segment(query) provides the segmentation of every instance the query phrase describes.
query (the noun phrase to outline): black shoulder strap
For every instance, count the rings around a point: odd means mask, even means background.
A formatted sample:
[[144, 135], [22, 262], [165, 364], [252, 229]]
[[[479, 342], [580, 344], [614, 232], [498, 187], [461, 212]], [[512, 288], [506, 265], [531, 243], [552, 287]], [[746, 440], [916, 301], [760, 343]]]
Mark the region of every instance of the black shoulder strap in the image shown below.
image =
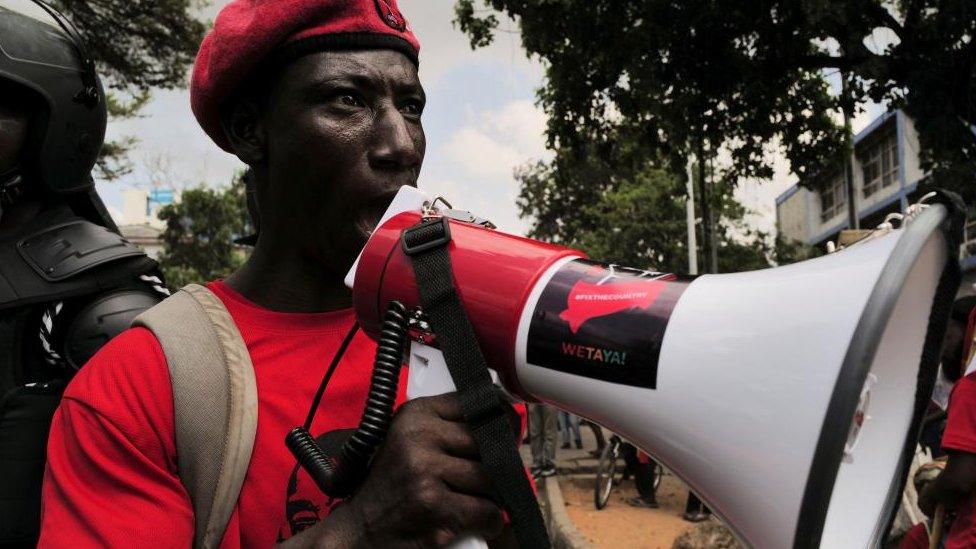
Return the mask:
[[444, 217], [425, 221], [404, 231], [402, 237], [403, 249], [411, 258], [424, 312], [433, 330], [455, 384], [463, 413], [481, 454], [482, 461], [494, 483], [497, 494], [508, 512], [521, 548], [539, 548], [551, 546], [542, 516], [517, 449], [517, 443], [501, 401], [493, 385], [487, 365], [453, 282], [452, 268], [447, 246], [450, 241], [449, 221]]

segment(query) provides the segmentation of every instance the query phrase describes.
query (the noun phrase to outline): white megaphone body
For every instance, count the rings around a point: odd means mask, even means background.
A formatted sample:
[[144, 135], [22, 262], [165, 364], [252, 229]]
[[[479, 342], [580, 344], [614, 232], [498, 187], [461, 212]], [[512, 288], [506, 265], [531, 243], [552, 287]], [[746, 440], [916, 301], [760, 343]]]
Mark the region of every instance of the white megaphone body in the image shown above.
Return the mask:
[[[430, 200], [417, 189], [404, 188], [379, 224], [346, 280], [354, 290], [354, 304], [363, 331], [375, 337], [386, 303], [395, 299], [414, 309], [420, 303], [411, 265], [401, 246], [401, 233], [427, 216], [451, 218], [449, 250], [455, 284], [484, 354], [509, 392], [528, 401], [542, 401], [598, 422], [648, 452], [692, 487], [744, 542], [757, 547], [869, 547], [883, 542], [901, 494], [924, 405], [930, 393], [949, 309], [959, 281], [948, 208], [940, 203], [923, 210], [904, 227], [837, 253], [792, 265], [759, 271], [691, 278], [608, 265], [587, 259], [581, 252], [492, 230], [453, 210], [432, 212]], [[437, 394], [454, 389], [437, 350], [417, 343], [411, 350], [410, 396]]]

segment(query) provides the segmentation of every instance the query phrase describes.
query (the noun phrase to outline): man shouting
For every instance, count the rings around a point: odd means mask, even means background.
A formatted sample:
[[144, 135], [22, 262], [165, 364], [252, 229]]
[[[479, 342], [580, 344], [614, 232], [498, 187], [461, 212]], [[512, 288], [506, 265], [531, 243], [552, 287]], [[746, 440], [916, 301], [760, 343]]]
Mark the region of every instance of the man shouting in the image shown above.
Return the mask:
[[[283, 444], [286, 433], [304, 419], [328, 364], [339, 354], [339, 363], [315, 412], [311, 432], [327, 450], [358, 424], [367, 393], [375, 344], [359, 332], [343, 354], [340, 345], [354, 325], [350, 293], [341, 280], [400, 185], [415, 185], [426, 150], [421, 118], [426, 98], [417, 74], [419, 44], [393, 0], [233, 0], [223, 9], [201, 47], [192, 78], [191, 97], [194, 115], [214, 142], [246, 163], [252, 171], [261, 226], [252, 256], [235, 274], [207, 285], [229, 311], [251, 356], [257, 384], [258, 420], [253, 456], [220, 547], [267, 547], [277, 543], [314, 547], [444, 545], [462, 533], [473, 533], [502, 544], [512, 539], [454, 395], [415, 400], [401, 406], [363, 484], [347, 502], [332, 501], [317, 489]], [[174, 439], [174, 406], [166, 360], [158, 340], [145, 328], [132, 328], [112, 341], [84, 367], [67, 390], [51, 431], [41, 546], [189, 547], [194, 539], [193, 508], [180, 478]]]

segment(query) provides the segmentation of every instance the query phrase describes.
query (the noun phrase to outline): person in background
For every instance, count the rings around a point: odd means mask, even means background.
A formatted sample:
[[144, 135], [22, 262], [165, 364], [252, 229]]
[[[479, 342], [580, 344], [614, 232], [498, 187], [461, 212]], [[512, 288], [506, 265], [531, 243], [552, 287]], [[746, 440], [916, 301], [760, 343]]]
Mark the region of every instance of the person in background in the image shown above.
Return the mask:
[[946, 411], [948, 407], [949, 397], [956, 383], [968, 370], [973, 348], [973, 323], [971, 318], [976, 308], [976, 296], [969, 296], [957, 299], [954, 303], [944, 342], [939, 371], [929, 408], [924, 419], [919, 443], [930, 451], [934, 459], [945, 455], [940, 446], [941, 435], [945, 427]]
[[[946, 520], [944, 546], [948, 549], [967, 547], [976, 547], [976, 498], [973, 493], [976, 488], [976, 372], [967, 372], [972, 352], [973, 335], [976, 324], [976, 299], [969, 297], [957, 300], [954, 306], [942, 353], [942, 370], [948, 380], [956, 380], [950, 395], [945, 428], [941, 440], [941, 448], [946, 454], [943, 470], [935, 479], [921, 486], [918, 504], [922, 511], [930, 518], [935, 518], [938, 506], [942, 505], [946, 510]], [[917, 527], [906, 536], [903, 547], [911, 547], [905, 543], [919, 536]]]
[[559, 411], [558, 414], [559, 429], [561, 434], [562, 442], [561, 449], [571, 449], [570, 442], [571, 436], [575, 442], [576, 449], [582, 449], [582, 443], [580, 429], [580, 420], [576, 415], [563, 411]]
[[695, 523], [707, 520], [711, 515], [711, 511], [700, 499], [695, 493], [689, 492], [688, 498], [686, 502], [686, 509], [683, 515], [684, 520]]
[[601, 454], [606, 444], [606, 440], [601, 426], [587, 419], [581, 419], [580, 424], [590, 428], [594, 434], [597, 446], [595, 450], [590, 451], [590, 455], [594, 457], [599, 457]]
[[545, 404], [530, 404], [528, 408], [530, 441], [533, 464], [531, 471], [532, 475], [538, 478], [551, 476], [556, 474], [555, 459], [555, 452], [557, 421], [557, 413], [555, 409]]
[[638, 492], [638, 496], [627, 501], [630, 506], [653, 509], [657, 509], [659, 505], [656, 498], [656, 489], [654, 485], [654, 480], [656, 464], [649, 455], [626, 442], [623, 447], [623, 453], [627, 468], [633, 472], [635, 484]]

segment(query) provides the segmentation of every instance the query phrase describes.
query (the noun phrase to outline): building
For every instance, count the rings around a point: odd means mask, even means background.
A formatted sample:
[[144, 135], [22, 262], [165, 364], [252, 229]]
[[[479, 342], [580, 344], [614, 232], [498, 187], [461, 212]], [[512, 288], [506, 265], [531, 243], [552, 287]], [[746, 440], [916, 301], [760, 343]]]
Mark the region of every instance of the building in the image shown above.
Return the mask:
[[[901, 111], [892, 111], [879, 117], [854, 137], [855, 154], [853, 175], [859, 222], [862, 228], [871, 228], [881, 223], [886, 215], [892, 212], [902, 212], [919, 198], [918, 185], [927, 176], [920, 167], [918, 135], [910, 118]], [[834, 240], [841, 230], [848, 228], [848, 207], [843, 165], [838, 165], [835, 169], [822, 172], [822, 192], [817, 192], [794, 185], [776, 198], [777, 227], [780, 235], [787, 239], [822, 248], [830, 240]], [[960, 257], [966, 276], [962, 290], [966, 293], [973, 293], [972, 283], [976, 278], [976, 220], [970, 218], [966, 228], [965, 243], [960, 251]]]
[[164, 248], [162, 237], [163, 229], [147, 224], [126, 224], [124, 225], [119, 225], [120, 232], [125, 239], [143, 249], [150, 258], [157, 259]]
[[[925, 175], [919, 167], [918, 154], [918, 137], [911, 120], [899, 110], [881, 116], [855, 136], [854, 185], [861, 227], [869, 227], [881, 222], [887, 213], [904, 211], [915, 198], [918, 183]], [[841, 230], [848, 228], [848, 207], [843, 164], [822, 173], [824, 191], [818, 192], [794, 185], [776, 198], [777, 224], [780, 235], [788, 239], [818, 247], [835, 238]]]
[[155, 260], [163, 249], [162, 235], [165, 225], [159, 219], [157, 215], [159, 207], [172, 203], [178, 199], [178, 195], [171, 189], [154, 189], [150, 190], [135, 188], [123, 190], [123, 206], [122, 219], [117, 220], [120, 232], [126, 239], [140, 247]]

